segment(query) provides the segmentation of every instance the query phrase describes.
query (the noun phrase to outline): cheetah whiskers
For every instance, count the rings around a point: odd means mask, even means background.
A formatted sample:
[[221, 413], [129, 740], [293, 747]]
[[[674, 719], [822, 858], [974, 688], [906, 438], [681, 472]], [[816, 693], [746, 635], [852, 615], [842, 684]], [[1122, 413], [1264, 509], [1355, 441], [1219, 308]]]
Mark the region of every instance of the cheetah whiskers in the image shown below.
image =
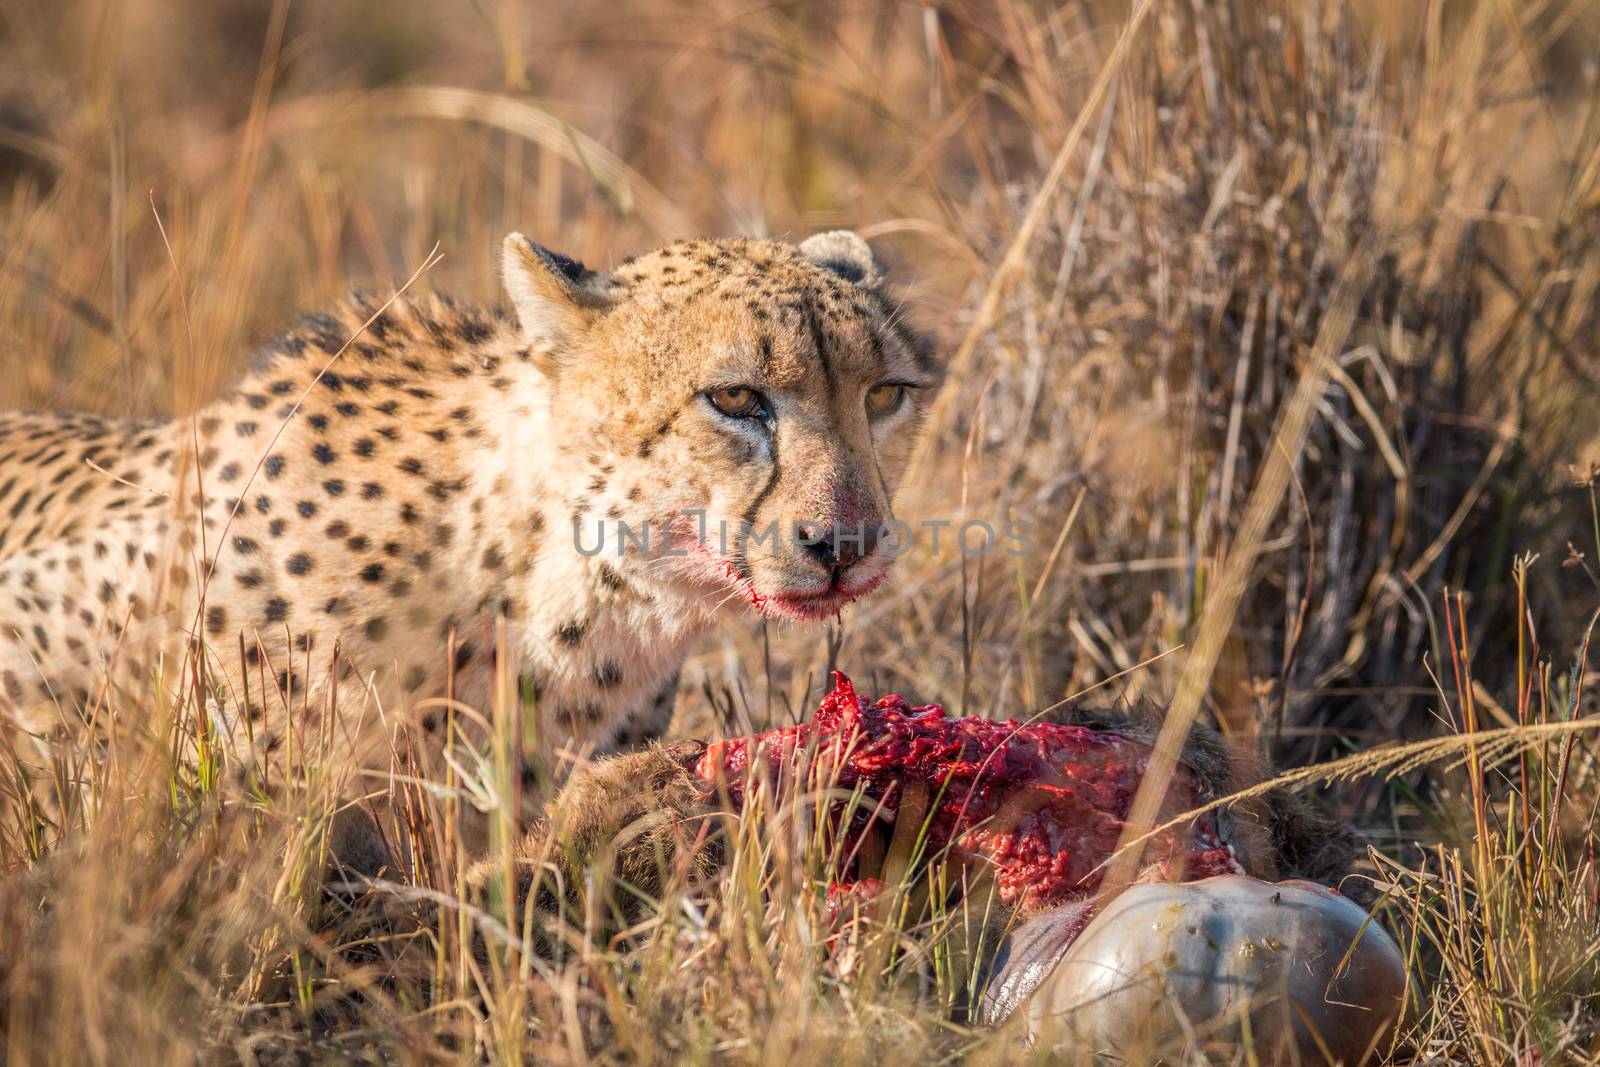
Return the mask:
[[133, 482], [121, 477], [99, 465], [91, 457], [84, 457], [83, 461], [86, 466], [108, 478], [115, 483], [153, 495], [172, 500], [172, 493]]

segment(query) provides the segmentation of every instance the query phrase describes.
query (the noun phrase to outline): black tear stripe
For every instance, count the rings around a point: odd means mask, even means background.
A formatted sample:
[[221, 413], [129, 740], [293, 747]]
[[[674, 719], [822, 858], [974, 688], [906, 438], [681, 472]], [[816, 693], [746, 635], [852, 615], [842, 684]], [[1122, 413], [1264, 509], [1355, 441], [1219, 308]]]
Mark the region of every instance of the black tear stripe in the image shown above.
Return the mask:
[[814, 303], [808, 299], [805, 305], [806, 322], [819, 360], [825, 375], [830, 402], [836, 399], [838, 390], [836, 375], [827, 346], [823, 328]]
[[878, 479], [885, 503], [890, 512], [885, 521], [893, 518], [893, 494], [883, 473], [877, 450], [876, 443], [871, 437], [869, 429], [868, 440], [868, 450], [872, 460], [874, 471]]
[[755, 520], [762, 506], [777, 484], [781, 471], [777, 443], [777, 436], [774, 431], [767, 436], [771, 464], [771, 470], [767, 482], [753, 499], [742, 515], [737, 544], [738, 548], [735, 558], [737, 571], [745, 580], [751, 580], [751, 575], [747, 560], [746, 549], [750, 532], [754, 529]]

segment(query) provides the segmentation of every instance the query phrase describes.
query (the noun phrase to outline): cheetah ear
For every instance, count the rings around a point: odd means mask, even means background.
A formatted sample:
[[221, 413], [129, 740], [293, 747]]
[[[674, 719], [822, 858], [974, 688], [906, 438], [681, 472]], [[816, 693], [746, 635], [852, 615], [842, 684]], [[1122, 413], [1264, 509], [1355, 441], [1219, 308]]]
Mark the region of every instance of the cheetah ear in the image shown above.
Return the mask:
[[873, 287], [882, 281], [882, 271], [865, 239], [855, 232], [847, 230], [835, 230], [814, 235], [800, 244], [799, 249], [803, 256], [850, 282]]
[[578, 261], [540, 246], [519, 233], [514, 232], [506, 237], [502, 245], [503, 282], [517, 313], [525, 338], [547, 356], [553, 354], [579, 334], [612, 303], [610, 277], [602, 272], [589, 271]]

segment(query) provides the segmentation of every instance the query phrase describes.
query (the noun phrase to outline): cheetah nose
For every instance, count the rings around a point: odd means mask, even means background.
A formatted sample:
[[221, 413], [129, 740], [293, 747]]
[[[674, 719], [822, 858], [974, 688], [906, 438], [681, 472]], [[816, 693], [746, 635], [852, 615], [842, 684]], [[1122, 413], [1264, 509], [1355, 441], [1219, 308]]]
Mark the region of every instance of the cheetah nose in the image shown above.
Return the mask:
[[848, 524], [805, 521], [796, 524], [796, 536], [808, 556], [827, 569], [847, 568], [873, 552], [877, 545], [878, 531], [876, 524], [860, 523]]

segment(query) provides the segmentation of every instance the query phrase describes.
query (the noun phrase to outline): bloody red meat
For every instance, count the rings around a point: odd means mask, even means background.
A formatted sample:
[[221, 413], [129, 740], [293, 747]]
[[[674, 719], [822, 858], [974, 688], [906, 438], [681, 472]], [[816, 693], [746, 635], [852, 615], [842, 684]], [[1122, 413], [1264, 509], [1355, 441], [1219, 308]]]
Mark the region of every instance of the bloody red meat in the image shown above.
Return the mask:
[[[1150, 754], [1148, 743], [1113, 731], [1077, 725], [950, 716], [938, 705], [913, 706], [896, 694], [868, 703], [843, 674], [835, 673], [835, 686], [807, 723], [713, 743], [690, 769], [701, 780], [720, 789], [737, 808], [754, 780], [793, 777], [805, 767], [809, 783], [862, 789], [867, 799], [852, 814], [857, 833], [877, 815], [892, 821], [908, 796], [926, 811], [927, 836], [922, 855], [990, 868], [1003, 902], [1033, 910], [1091, 896], [1099, 885], [1103, 864], [1116, 846]], [[1146, 848], [1147, 877], [1188, 880], [1242, 870], [1214, 817], [1202, 816], [1183, 829], [1153, 837]], [[1162, 820], [1196, 806], [1204, 793], [1194, 774], [1182, 766], [1167, 791]], [[871, 896], [872, 886], [851, 887], [857, 871], [839, 870], [840, 886], [855, 895]]]

